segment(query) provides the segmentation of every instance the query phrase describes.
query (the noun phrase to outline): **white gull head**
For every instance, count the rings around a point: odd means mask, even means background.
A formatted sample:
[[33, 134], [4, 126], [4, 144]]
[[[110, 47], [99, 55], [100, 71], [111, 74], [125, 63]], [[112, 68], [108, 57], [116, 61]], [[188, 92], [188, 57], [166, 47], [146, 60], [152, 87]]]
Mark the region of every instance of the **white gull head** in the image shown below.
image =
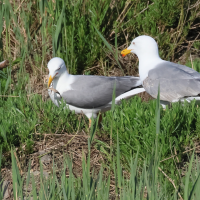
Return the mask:
[[123, 57], [128, 54], [131, 53], [133, 53], [137, 55], [139, 60], [139, 71], [140, 79], [143, 81], [148, 75], [149, 70], [153, 69], [156, 65], [163, 61], [159, 56], [158, 46], [156, 42], [152, 37], [144, 35], [137, 37], [133, 40], [132, 41], [129, 47], [121, 52], [121, 53]]
[[58, 79], [58, 78], [62, 76], [60, 75], [67, 74], [68, 74], [65, 64], [64, 60], [58, 57], [55, 57], [53, 58], [49, 61], [47, 66], [49, 70], [49, 75], [48, 88], [53, 80], [54, 79]]

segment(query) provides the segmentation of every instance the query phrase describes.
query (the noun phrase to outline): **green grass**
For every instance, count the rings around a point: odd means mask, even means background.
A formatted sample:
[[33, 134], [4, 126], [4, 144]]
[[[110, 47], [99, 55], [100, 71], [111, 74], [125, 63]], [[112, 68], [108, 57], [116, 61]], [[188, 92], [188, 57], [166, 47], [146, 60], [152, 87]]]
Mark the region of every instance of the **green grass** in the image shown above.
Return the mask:
[[[160, 150], [162, 146], [157, 139], [153, 141], [156, 148], [152, 148], [152, 152], [145, 159], [143, 166], [138, 165], [139, 158], [138, 160], [139, 150], [137, 153], [135, 159], [132, 158], [128, 164], [130, 169], [130, 174], [128, 177], [123, 174], [123, 168], [120, 161], [120, 147], [118, 137], [117, 140], [116, 156], [117, 160], [113, 160], [114, 177], [110, 174], [106, 177], [103, 176], [104, 170], [103, 166], [97, 176], [90, 172], [90, 146], [95, 130], [91, 132], [90, 138], [88, 141], [88, 146], [89, 154], [86, 160], [83, 157], [82, 164], [82, 168], [83, 170], [81, 178], [75, 178], [72, 169], [72, 163], [69, 158], [65, 157], [62, 172], [60, 168], [61, 174], [61, 179], [58, 179], [56, 175], [56, 164], [53, 162], [53, 168], [52, 175], [47, 179], [43, 177], [43, 168], [41, 163], [40, 170], [40, 188], [36, 187], [34, 176], [31, 176], [30, 171], [30, 165], [25, 179], [20, 175], [17, 164], [13, 151], [11, 149], [12, 163], [12, 172], [14, 199], [22, 198], [27, 199], [33, 198], [34, 200], [38, 199], [42, 200], [53, 199], [124, 199], [155, 199], [153, 200], [162, 199], [179, 199], [183, 197], [186, 199], [199, 199], [199, 162], [194, 160], [194, 154], [192, 154], [186, 175], [186, 176], [179, 179], [179, 185], [174, 185], [175, 188], [169, 192], [166, 188], [176, 180], [170, 182], [168, 177], [163, 178], [163, 172], [160, 168]], [[115, 180], [115, 191], [110, 194], [111, 178]], [[23, 185], [27, 186], [32, 183], [32, 189], [30, 193], [23, 189]], [[160, 134], [159, 129], [159, 122], [157, 125], [157, 136]], [[160, 118], [159, 113], [154, 120], [158, 122]], [[69, 173], [69, 178], [66, 178], [66, 169]], [[3, 198], [2, 193], [0, 190], [0, 197]], [[0, 155], [0, 162], [1, 160], [1, 153]], [[155, 110], [158, 111], [159, 107]], [[194, 170], [191, 170], [193, 166]]]
[[[156, 132], [155, 115], [156, 102], [157, 101], [153, 100], [147, 103], [143, 102], [142, 104], [140, 97], [135, 97], [128, 101], [123, 101], [121, 105], [116, 107], [114, 114], [108, 111], [105, 118], [103, 118], [103, 130], [109, 133], [111, 128], [110, 126], [112, 118], [112, 115], [114, 115], [113, 128], [113, 138], [117, 139], [117, 132], [119, 135], [119, 139], [121, 147], [121, 151], [124, 152], [124, 160], [130, 160], [131, 154], [137, 152], [138, 147], [142, 147], [140, 154], [141, 157], [144, 158], [146, 153], [150, 153], [153, 146], [156, 137], [155, 130]], [[171, 109], [167, 108], [166, 110], [161, 109], [160, 132], [159, 142], [163, 145], [162, 150], [164, 157], [169, 154], [170, 149], [169, 147], [173, 148], [174, 146], [181, 151], [184, 146], [187, 145], [195, 139], [199, 137], [199, 131], [200, 130], [196, 131], [196, 126], [200, 123], [197, 119], [199, 114], [199, 110], [195, 104], [195, 102], [191, 103], [192, 104], [186, 103], [183, 107], [180, 103], [173, 104]]]
[[79, 126], [79, 130], [83, 129], [85, 122], [79, 118], [75, 114], [71, 113], [68, 109], [64, 109], [64, 105], [58, 108], [54, 105], [51, 101], [43, 102], [40, 95], [36, 95], [28, 97], [24, 93], [20, 97], [12, 98], [7, 98], [7, 100], [0, 100], [0, 110], [3, 115], [1, 115], [0, 123], [0, 127], [1, 133], [0, 140], [4, 150], [10, 150], [11, 145], [19, 146], [25, 142], [27, 149], [30, 149], [35, 138], [39, 136], [35, 133], [41, 133], [41, 138], [43, 133], [60, 133], [64, 130], [70, 133], [77, 131]]

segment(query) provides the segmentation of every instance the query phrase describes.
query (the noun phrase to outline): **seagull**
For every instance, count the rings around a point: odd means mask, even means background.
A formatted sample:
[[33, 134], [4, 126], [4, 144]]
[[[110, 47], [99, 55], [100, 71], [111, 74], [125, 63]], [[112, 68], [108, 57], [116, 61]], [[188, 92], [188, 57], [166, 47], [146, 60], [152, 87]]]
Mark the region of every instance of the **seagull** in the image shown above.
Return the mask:
[[133, 40], [128, 48], [121, 51], [123, 57], [130, 53], [133, 53], [137, 55], [139, 60], [139, 75], [143, 86], [146, 92], [152, 96], [152, 97], [157, 98], [159, 84], [160, 86], [160, 96], [161, 104], [164, 108], [172, 102], [176, 102], [180, 101], [182, 102], [185, 100], [190, 102], [195, 98], [198, 102], [200, 99], [200, 73], [184, 65], [182, 65], [163, 60], [159, 56], [158, 46], [155, 40], [149, 36], [144, 35], [137, 37]]
[[59, 107], [62, 98], [66, 102], [66, 106], [72, 111], [75, 111], [75, 113], [84, 113], [89, 119], [89, 127], [91, 127], [91, 117], [96, 118], [99, 113], [105, 112], [111, 109], [112, 103], [113, 90], [115, 89], [116, 98], [115, 99], [115, 103], [117, 104], [123, 99], [127, 99], [137, 94], [145, 91], [144, 88], [135, 88], [141, 85], [141, 81], [139, 77], [128, 76], [120, 77], [92, 76], [94, 75], [72, 75], [68, 73], [64, 60], [58, 57], [54, 57], [49, 61], [47, 66], [49, 70], [48, 88], [48, 92], [51, 99], [55, 105]]

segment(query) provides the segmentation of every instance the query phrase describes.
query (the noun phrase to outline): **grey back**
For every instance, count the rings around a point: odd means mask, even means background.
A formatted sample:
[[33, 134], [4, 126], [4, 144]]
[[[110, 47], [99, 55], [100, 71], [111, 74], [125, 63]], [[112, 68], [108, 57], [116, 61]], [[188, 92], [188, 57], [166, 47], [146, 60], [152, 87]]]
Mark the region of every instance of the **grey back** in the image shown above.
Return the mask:
[[87, 76], [83, 75], [85, 76], [75, 76], [75, 82], [71, 84], [71, 86], [72, 90], [68, 90], [62, 93], [61, 95], [66, 102], [67, 103], [76, 107], [88, 109], [100, 107], [112, 101], [112, 97], [113, 93], [114, 85], [116, 85], [116, 97], [130, 90], [135, 87], [141, 85], [141, 81], [140, 81], [139, 77], [126, 76], [124, 77], [115, 77], [93, 76]]
[[192, 69], [186, 66], [173, 63], [169, 62], [166, 61], [158, 65], [153, 69], [149, 71], [148, 76], [145, 80], [144, 79], [143, 85], [147, 93], [148, 93], [155, 98], [157, 98], [158, 88], [159, 84], [160, 86], [160, 99], [166, 101], [171, 101], [169, 102], [175, 101], [183, 97], [191, 96], [195, 96], [199, 94], [200, 92], [200, 73], [199, 73]]

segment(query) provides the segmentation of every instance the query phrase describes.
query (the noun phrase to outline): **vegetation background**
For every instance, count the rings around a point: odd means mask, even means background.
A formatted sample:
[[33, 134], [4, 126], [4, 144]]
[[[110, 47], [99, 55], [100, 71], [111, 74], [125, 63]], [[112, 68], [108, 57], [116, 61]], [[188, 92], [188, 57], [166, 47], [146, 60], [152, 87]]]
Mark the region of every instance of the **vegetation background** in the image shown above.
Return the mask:
[[[130, 55], [123, 60], [120, 55], [120, 51], [128, 46], [133, 38], [143, 34], [152, 36], [158, 43], [161, 58], [186, 65], [199, 71], [200, 23], [200, 0], [154, 0], [150, 1], [142, 0], [94, 0], [59, 0], [55, 1], [39, 0], [32, 1], [28, 0], [0, 0], [0, 61], [9, 60], [9, 67], [0, 72], [0, 136], [0, 141], [3, 151], [2, 160], [2, 175], [5, 179], [18, 184], [10, 184], [15, 199], [24, 195], [28, 198], [41, 199], [79, 199], [88, 199], [88, 195], [93, 199], [135, 199], [165, 199], [183, 199], [198, 198], [199, 171], [198, 162], [194, 162], [194, 155], [198, 158], [200, 110], [194, 103], [182, 105], [176, 104], [171, 109], [161, 110], [160, 116], [154, 114], [159, 111], [158, 101], [146, 98], [136, 97], [129, 101], [124, 101], [113, 110], [105, 114], [101, 129], [94, 129], [89, 133], [93, 137], [96, 132], [96, 136], [92, 140], [88, 135], [87, 119], [83, 116], [78, 116], [63, 109], [64, 103], [59, 109], [48, 99], [46, 82], [48, 73], [47, 64], [51, 58], [57, 56], [63, 58], [70, 73], [75, 74], [90, 74], [111, 76], [138, 75], [138, 60], [136, 56]], [[48, 153], [59, 162], [59, 156], [64, 153], [73, 154], [71, 159], [66, 159], [59, 165], [51, 170], [53, 176], [47, 180], [41, 175], [40, 179], [35, 186], [32, 179], [27, 178], [31, 172], [38, 170], [40, 157], [37, 153], [47, 149]], [[74, 161], [76, 153], [83, 160], [82, 164], [76, 166]], [[30, 179], [33, 188], [30, 193], [24, 189], [24, 185], [29, 185]], [[98, 153], [98, 159], [92, 159], [90, 149]], [[65, 140], [65, 145], [56, 146], [59, 152], [52, 148], [54, 144], [60, 144]], [[82, 165], [82, 171], [77, 175], [73, 175], [75, 169], [80, 168]], [[186, 155], [185, 153], [195, 149], [195, 153], [190, 161], [191, 154]], [[12, 160], [12, 174], [17, 174], [12, 178], [8, 171], [11, 167]], [[80, 140], [84, 141], [81, 151], [78, 147]], [[90, 175], [90, 163], [94, 170], [94, 175]], [[48, 169], [55, 165], [52, 158]], [[65, 177], [67, 165], [69, 178]], [[64, 171], [57, 176], [56, 171]], [[78, 134], [81, 140], [74, 139]], [[32, 162], [28, 168], [28, 159]], [[59, 140], [54, 138], [58, 136], [62, 138]]]

